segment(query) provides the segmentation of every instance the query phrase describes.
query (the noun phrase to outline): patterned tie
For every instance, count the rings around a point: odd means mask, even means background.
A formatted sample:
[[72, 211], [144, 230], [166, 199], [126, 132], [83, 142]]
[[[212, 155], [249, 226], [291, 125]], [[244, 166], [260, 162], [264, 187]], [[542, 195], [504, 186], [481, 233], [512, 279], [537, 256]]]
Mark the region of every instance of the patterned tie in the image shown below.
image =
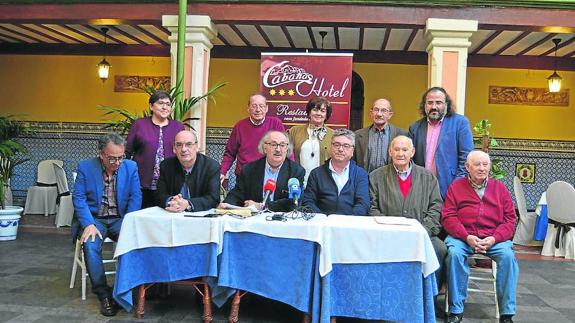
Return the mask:
[[163, 129], [164, 128], [160, 127], [158, 141], [158, 148], [156, 152], [155, 161], [153, 171], [152, 181], [150, 187], [151, 190], [156, 190], [157, 188], [157, 184], [160, 174], [160, 164], [164, 159], [163, 135]]
[[325, 137], [327, 133], [327, 129], [325, 127], [321, 127], [314, 130], [313, 131], [313, 135], [321, 141]]

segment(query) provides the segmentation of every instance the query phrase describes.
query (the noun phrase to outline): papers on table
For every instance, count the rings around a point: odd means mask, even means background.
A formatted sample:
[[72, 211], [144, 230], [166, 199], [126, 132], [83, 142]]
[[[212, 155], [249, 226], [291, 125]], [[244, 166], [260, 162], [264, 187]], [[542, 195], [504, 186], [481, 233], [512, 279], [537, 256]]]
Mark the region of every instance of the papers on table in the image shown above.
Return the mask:
[[186, 217], [204, 217], [208, 216], [215, 214], [215, 209], [212, 208], [212, 209], [204, 211], [192, 212], [185, 212], [182, 214]]
[[379, 224], [392, 225], [414, 225], [414, 219], [411, 219], [403, 217], [383, 216], [374, 216], [373, 218], [375, 222]]

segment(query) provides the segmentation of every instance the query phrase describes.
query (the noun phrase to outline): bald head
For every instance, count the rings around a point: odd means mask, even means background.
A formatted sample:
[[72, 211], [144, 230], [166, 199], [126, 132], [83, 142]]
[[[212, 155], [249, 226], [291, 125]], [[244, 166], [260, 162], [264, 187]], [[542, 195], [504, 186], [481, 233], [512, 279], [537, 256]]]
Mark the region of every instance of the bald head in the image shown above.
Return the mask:
[[186, 130], [182, 130], [176, 134], [173, 149], [174, 153], [182, 165], [187, 168], [191, 167], [195, 162], [198, 150], [198, 144], [197, 135], [192, 131]]
[[396, 169], [403, 171], [407, 170], [414, 155], [415, 151], [411, 138], [401, 135], [394, 138], [391, 142], [389, 148], [389, 156], [392, 160], [392, 162]]
[[375, 100], [370, 111], [370, 115], [372, 120], [374, 124], [377, 128], [382, 129], [392, 117], [393, 113], [390, 101], [384, 98], [379, 99]]
[[466, 163], [469, 163], [477, 159], [487, 159], [490, 163], [490, 157], [488, 154], [481, 150], [472, 150], [468, 155], [466, 161]]
[[467, 159], [465, 166], [469, 174], [469, 179], [477, 185], [481, 185], [488, 177], [491, 167], [491, 163], [490, 158], [488, 154], [482, 151], [478, 150], [474, 150], [468, 154]]

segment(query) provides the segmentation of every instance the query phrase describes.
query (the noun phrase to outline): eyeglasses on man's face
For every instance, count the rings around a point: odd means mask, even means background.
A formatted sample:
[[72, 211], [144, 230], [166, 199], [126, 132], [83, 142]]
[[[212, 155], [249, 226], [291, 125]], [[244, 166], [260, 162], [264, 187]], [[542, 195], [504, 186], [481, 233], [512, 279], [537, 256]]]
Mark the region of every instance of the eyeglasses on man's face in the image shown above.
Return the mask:
[[333, 148], [337, 149], [344, 148], [346, 150], [353, 148], [354, 146], [350, 144], [343, 144], [338, 142], [334, 142], [331, 144]]
[[265, 110], [267, 106], [266, 104], [251, 104], [250, 107], [252, 110], [256, 110], [260, 109], [261, 110]]
[[193, 146], [197, 144], [197, 142], [176, 142], [175, 145], [176, 149], [183, 149], [181, 148], [186, 147], [188, 149], [195, 147]]
[[385, 109], [387, 108], [380, 109], [372, 108], [371, 111], [376, 114], [380, 113], [385, 114], [386, 114], [393, 112], [389, 109]]
[[429, 106], [441, 106], [445, 105], [445, 102], [441, 101], [436, 101], [428, 100], [430, 101], [426, 101], [426, 105]]
[[104, 154], [106, 160], [111, 164], [113, 164], [121, 162], [125, 159], [125, 155], [119, 156], [110, 156], [106, 154]]
[[286, 149], [289, 145], [288, 143], [282, 142], [284, 143], [270, 142], [266, 142], [265, 144], [273, 148], [273, 149], [277, 149], [278, 147], [283, 150], [284, 149]]

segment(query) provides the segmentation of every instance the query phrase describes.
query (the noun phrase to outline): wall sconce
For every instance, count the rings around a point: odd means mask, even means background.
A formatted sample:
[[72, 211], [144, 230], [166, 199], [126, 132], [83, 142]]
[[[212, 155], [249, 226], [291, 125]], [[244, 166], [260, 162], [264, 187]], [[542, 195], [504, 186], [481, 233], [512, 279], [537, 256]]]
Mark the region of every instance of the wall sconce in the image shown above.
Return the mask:
[[547, 79], [548, 81], [548, 86], [549, 92], [554, 93], [560, 92], [561, 88], [562, 78], [558, 75], [557, 70], [557, 54], [558, 46], [562, 39], [558, 38], [551, 39], [555, 45], [554, 71]]
[[328, 33], [327, 31], [319, 31], [319, 35], [321, 36], [321, 48], [323, 51], [324, 47], [324, 39]]
[[[109, 72], [111, 65], [110, 63], [106, 61], [105, 54], [103, 58], [97, 65], [98, 69], [98, 74], [100, 79], [104, 82], [108, 79], [109, 75]], [[102, 27], [101, 30], [104, 36], [104, 48], [106, 48], [106, 45], [107, 33], [110, 29], [107, 27]]]

